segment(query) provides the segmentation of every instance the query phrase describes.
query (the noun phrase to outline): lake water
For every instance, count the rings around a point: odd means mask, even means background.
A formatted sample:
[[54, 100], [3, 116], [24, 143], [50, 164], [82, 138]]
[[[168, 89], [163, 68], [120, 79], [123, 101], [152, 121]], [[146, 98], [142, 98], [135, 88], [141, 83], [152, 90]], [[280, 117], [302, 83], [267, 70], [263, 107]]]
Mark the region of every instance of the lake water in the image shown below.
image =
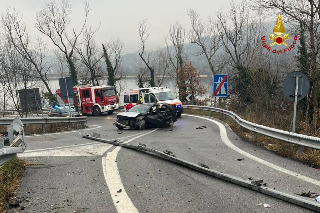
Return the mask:
[[[120, 94], [119, 100], [120, 102], [120, 106], [124, 105], [123, 104], [123, 96], [124, 92], [128, 92], [131, 88], [132, 89], [138, 88], [136, 78], [125, 78], [121, 80], [116, 83], [117, 90]], [[207, 94], [203, 97], [201, 99], [208, 97], [213, 94], [212, 93], [213, 88], [212, 83], [212, 77], [211, 76], [207, 77], [201, 77], [201, 83], [205, 88], [207, 92]], [[177, 89], [174, 78], [165, 78], [164, 83], [161, 85], [170, 89], [175, 92], [176, 95], [177, 93]], [[49, 80], [49, 85], [53, 93], [54, 91], [55, 93], [56, 89], [59, 89], [59, 80], [57, 79], [53, 79]], [[6, 109], [13, 109], [13, 106], [12, 101], [8, 98], [6, 98]], [[0, 108], [2, 111], [3, 107], [3, 93], [1, 93], [0, 96]], [[103, 81], [102, 80], [101, 85], [107, 85], [107, 81]], [[40, 90], [44, 90], [45, 91], [43, 85], [42, 87], [40, 82]]]

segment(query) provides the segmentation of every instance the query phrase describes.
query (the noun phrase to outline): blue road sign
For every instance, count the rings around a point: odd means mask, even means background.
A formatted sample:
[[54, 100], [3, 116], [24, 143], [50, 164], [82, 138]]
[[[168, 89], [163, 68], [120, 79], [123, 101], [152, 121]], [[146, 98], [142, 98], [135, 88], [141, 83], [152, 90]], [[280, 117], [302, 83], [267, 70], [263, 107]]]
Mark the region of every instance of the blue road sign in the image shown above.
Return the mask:
[[228, 75], [224, 74], [213, 75], [213, 97], [227, 97], [228, 95]]

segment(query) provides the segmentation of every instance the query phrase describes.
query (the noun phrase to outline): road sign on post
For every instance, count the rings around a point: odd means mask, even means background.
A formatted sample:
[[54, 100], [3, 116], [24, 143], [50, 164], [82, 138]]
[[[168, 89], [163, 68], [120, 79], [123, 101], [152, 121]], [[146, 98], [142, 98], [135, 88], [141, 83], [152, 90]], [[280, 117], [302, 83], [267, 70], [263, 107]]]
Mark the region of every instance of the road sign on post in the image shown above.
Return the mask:
[[73, 84], [73, 82], [71, 77], [68, 77], [64, 78], [60, 78], [59, 81], [60, 90], [61, 94], [61, 98], [66, 98], [68, 99], [69, 111], [69, 116], [71, 117], [70, 101], [71, 100], [69, 99], [74, 97]]
[[224, 74], [213, 75], [213, 97], [227, 97], [228, 95], [228, 75]]
[[297, 101], [301, 100], [302, 99], [308, 94], [309, 90], [310, 83], [309, 80], [305, 74], [301, 72], [292, 72], [288, 74], [283, 83], [283, 92], [286, 97], [290, 100], [294, 101], [294, 110], [293, 119], [292, 132], [295, 132], [296, 110], [297, 112]]

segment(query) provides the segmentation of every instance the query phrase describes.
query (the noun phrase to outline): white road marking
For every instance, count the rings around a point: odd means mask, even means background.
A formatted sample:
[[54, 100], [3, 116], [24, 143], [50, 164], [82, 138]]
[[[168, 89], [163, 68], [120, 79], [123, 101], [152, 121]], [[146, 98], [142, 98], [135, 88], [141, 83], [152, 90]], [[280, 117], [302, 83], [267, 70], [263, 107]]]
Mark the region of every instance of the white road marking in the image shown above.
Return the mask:
[[56, 149], [58, 148], [47, 149], [47, 150], [26, 152], [19, 154], [18, 153], [18, 157], [25, 157], [23, 158], [32, 157], [58, 157], [79, 156], [100, 156], [104, 154], [108, 149], [112, 147], [112, 145], [108, 144], [100, 143], [98, 144], [94, 144], [79, 146], [71, 147], [65, 148], [67, 147]]
[[257, 157], [250, 154], [242, 150], [233, 144], [229, 139], [227, 135], [225, 126], [221, 123], [217, 121], [207, 118], [199, 116], [192, 115], [188, 115], [184, 114], [184, 115], [203, 119], [207, 120], [214, 123], [219, 126], [220, 131], [220, 135], [222, 139], [223, 142], [229, 147], [235, 151], [251, 159], [271, 168], [279, 171], [292, 176], [300, 179], [307, 182], [311, 183], [315, 185], [320, 186], [320, 181], [310, 178], [295, 172], [288, 170], [276, 165]]
[[[59, 132], [53, 133], [49, 133], [38, 135], [39, 134], [29, 135], [28, 135], [23, 136], [27, 138], [34, 137], [44, 136], [55, 135], [64, 134], [77, 132], [77, 130], [72, 131]], [[80, 129], [83, 130], [92, 130], [97, 129], [102, 127], [103, 126], [95, 125], [89, 125], [91, 126], [95, 126], [91, 128]]]
[[[118, 169], [116, 161], [117, 155], [121, 147], [117, 146], [112, 152], [107, 153], [107, 157], [103, 157], [102, 159], [102, 163], [103, 171], [107, 185], [109, 189], [113, 202], [116, 208], [118, 213], [138, 213], [138, 211], [127, 194], [122, 183], [120, 175]], [[140, 137], [144, 136], [153, 132], [157, 130], [158, 129], [156, 129], [135, 137], [123, 143], [128, 143]], [[118, 193], [117, 190], [118, 192], [121, 188], [121, 192]]]
[[[91, 145], [97, 144], [101, 144], [101, 142], [95, 142], [91, 143], [77, 144], [73, 145], [57, 147], [47, 148], [42, 149], [28, 150], [24, 151], [24, 153], [36, 152], [43, 151], [53, 150], [60, 149], [70, 148], [75, 147]], [[137, 133], [139, 134], [135, 134], [122, 137], [113, 139], [106, 139], [111, 141], [115, 140], [119, 140], [127, 138], [132, 137], [143, 134], [145, 133]]]

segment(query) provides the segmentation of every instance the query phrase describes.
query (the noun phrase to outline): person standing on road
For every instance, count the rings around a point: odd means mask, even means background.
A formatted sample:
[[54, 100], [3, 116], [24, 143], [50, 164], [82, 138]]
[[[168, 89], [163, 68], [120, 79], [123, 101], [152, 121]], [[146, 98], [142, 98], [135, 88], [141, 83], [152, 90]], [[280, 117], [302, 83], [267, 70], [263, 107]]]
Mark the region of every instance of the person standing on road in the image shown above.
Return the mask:
[[140, 99], [139, 100], [142, 105], [143, 103], [142, 94], [141, 96], [140, 94]]

